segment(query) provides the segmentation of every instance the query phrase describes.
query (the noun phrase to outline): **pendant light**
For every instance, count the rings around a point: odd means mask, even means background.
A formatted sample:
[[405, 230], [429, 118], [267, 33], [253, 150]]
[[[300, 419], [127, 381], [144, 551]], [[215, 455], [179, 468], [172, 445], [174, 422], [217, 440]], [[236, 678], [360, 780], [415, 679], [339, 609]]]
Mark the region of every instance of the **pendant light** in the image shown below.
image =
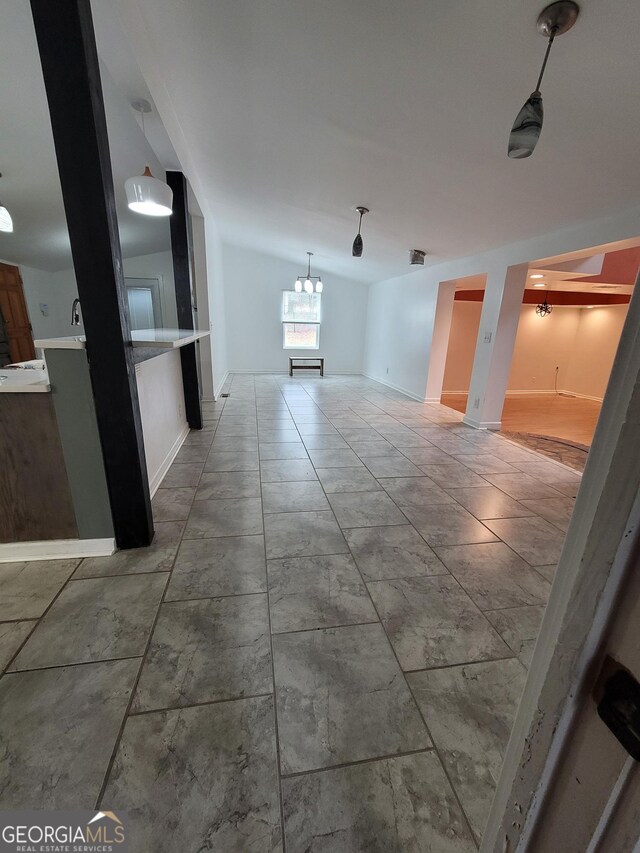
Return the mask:
[[[151, 172], [149, 165], [146, 165], [142, 175], [128, 178], [125, 182], [125, 189], [128, 205], [132, 211], [149, 216], [168, 216], [172, 214], [173, 193], [170, 187], [164, 182], [154, 177]], [[144, 115], [152, 110], [148, 101], [141, 99], [130, 104], [141, 116], [143, 133], [146, 139], [144, 123]]]
[[304, 285], [302, 280], [303, 276], [299, 275], [295, 282], [294, 289], [296, 293], [300, 293], [303, 289], [306, 293], [310, 294], [314, 292], [314, 281], [316, 282], [315, 287], [315, 292], [320, 293], [323, 291], [323, 284], [320, 276], [312, 276], [310, 273], [310, 267], [312, 252], [307, 252], [308, 258], [308, 269], [305, 276]]
[[353, 240], [352, 253], [352, 257], [361, 257], [363, 252], [363, 242], [361, 234], [361, 230], [362, 218], [364, 214], [370, 212], [367, 208], [359, 205], [356, 209], [360, 215], [357, 237]]
[[[7, 208], [0, 202], [0, 232], [12, 233], [14, 229], [13, 228], [13, 223], [12, 218]], [[3, 176], [0, 172], [0, 178]]]
[[572, 0], [558, 0], [545, 8], [538, 17], [537, 26], [538, 32], [549, 39], [543, 62], [535, 89], [520, 110], [511, 130], [508, 146], [508, 156], [513, 159], [524, 159], [533, 153], [541, 133], [543, 122], [543, 107], [540, 87], [554, 39], [568, 31], [576, 21], [580, 10], [578, 4]]
[[536, 314], [541, 317], [548, 316], [552, 311], [552, 306], [548, 302], [545, 295], [545, 299], [543, 303], [537, 305], [536, 309]]

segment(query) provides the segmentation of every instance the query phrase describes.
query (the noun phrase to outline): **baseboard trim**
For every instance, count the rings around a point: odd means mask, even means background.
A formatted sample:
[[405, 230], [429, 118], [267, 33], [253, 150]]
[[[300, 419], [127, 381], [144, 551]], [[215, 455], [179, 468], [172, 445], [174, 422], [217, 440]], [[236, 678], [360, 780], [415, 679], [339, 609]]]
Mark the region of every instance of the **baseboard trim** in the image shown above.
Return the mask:
[[379, 383], [394, 390], [398, 391], [414, 400], [422, 403], [427, 402], [424, 396], [419, 396], [405, 388], [367, 373], [363, 371], [362, 375], [371, 380]]
[[214, 388], [214, 402], [218, 400], [225, 384], [231, 372], [227, 370], [224, 375], [222, 379], [216, 388]]
[[[288, 369], [282, 369], [254, 369], [230, 369], [228, 374], [261, 374], [284, 375], [288, 375]], [[357, 376], [364, 375], [361, 370], [330, 370], [325, 367], [324, 375], [352, 375]], [[310, 375], [320, 375], [314, 373], [309, 371]]]
[[178, 437], [172, 446], [157, 472], [149, 483], [151, 497], [153, 497], [160, 486], [171, 465], [176, 457], [190, 431], [188, 424], [186, 424], [183, 431]]
[[105, 538], [103, 539], [66, 540], [35, 541], [0, 544], [0, 563], [45, 560], [82, 558], [86, 557], [109, 556], [115, 552], [116, 548], [115, 538]]
[[476, 429], [483, 430], [488, 430], [499, 431], [501, 428], [501, 422], [481, 422], [465, 415], [462, 419], [463, 423]]

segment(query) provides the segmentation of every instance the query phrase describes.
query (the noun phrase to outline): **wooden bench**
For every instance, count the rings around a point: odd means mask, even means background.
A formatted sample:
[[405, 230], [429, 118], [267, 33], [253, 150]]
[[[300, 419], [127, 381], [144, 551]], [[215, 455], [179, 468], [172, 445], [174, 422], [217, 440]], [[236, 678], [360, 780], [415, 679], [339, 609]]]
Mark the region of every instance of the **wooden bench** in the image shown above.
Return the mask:
[[[289, 376], [293, 376], [293, 370], [309, 370], [318, 369], [320, 372], [320, 376], [324, 376], [324, 357], [310, 357], [306, 358], [296, 357], [289, 357]], [[294, 362], [317, 362], [314, 364], [294, 364]]]

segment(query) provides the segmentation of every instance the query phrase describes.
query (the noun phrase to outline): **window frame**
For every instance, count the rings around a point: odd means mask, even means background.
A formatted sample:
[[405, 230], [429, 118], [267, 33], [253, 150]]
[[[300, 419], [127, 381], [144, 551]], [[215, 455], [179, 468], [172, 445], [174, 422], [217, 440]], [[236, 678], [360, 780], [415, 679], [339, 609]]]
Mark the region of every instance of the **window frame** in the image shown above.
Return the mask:
[[[322, 294], [313, 294], [317, 297], [318, 305], [318, 309], [317, 313], [319, 318], [317, 321], [294, 321], [285, 319], [285, 294], [292, 293], [299, 295], [293, 290], [289, 289], [282, 291], [281, 304], [282, 345], [283, 350], [293, 350], [316, 351], [320, 349], [320, 340], [322, 317]], [[310, 346], [288, 345], [286, 340], [287, 330], [287, 326], [313, 326], [317, 327], [316, 336], [316, 345]]]

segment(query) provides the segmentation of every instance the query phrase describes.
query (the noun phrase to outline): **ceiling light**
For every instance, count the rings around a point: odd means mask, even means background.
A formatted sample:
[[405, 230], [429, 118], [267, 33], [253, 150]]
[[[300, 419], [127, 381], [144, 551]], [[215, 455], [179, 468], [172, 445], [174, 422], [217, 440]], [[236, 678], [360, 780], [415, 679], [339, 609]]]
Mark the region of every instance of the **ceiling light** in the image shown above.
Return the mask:
[[589, 306], [585, 306], [589, 309], [592, 309], [596, 306], [592, 305], [587, 305]]
[[[312, 276], [310, 272], [310, 267], [312, 252], [307, 252], [308, 258], [308, 269], [306, 274], [298, 276], [294, 286], [295, 292], [300, 293], [304, 287], [304, 291], [309, 294], [314, 293], [314, 281], [316, 282], [315, 287], [315, 293], [322, 293], [323, 289], [323, 284], [320, 276]], [[302, 280], [304, 277], [304, 285]]]
[[[142, 175], [131, 177], [125, 181], [125, 189], [128, 206], [132, 211], [149, 216], [167, 216], [172, 214], [173, 193], [168, 184], [154, 177], [151, 172], [150, 168], [147, 164]], [[144, 125], [144, 115], [152, 110], [148, 101], [141, 99], [132, 103], [132, 107], [141, 114], [143, 134], [146, 136]]]
[[[0, 232], [13, 233], [13, 223], [12, 218], [7, 208], [0, 202]], [[0, 178], [2, 175], [0, 172]]]
[[546, 286], [547, 285], [543, 282], [541, 283], [537, 283], [533, 285], [536, 288], [541, 288]]
[[424, 265], [424, 263], [426, 252], [422, 250], [412, 249], [410, 252], [410, 265]]
[[352, 250], [352, 257], [361, 257], [363, 252], [363, 242], [361, 233], [362, 216], [370, 210], [365, 207], [359, 206], [355, 208], [360, 214], [358, 233], [353, 241]]
[[537, 315], [543, 317], [548, 316], [552, 311], [552, 306], [548, 302], [546, 298], [542, 304], [538, 304], [535, 310]]
[[532, 279], [540, 279], [544, 278], [544, 275], [542, 274], [531, 274], [529, 277]]
[[540, 88], [552, 44], [557, 36], [565, 33], [574, 25], [580, 10], [578, 4], [572, 0], [558, 0], [545, 8], [538, 18], [537, 25], [538, 32], [548, 38], [548, 45], [535, 89], [521, 109], [514, 123], [509, 137], [508, 156], [513, 159], [522, 159], [528, 157], [533, 153], [542, 129], [543, 119], [543, 106]]

